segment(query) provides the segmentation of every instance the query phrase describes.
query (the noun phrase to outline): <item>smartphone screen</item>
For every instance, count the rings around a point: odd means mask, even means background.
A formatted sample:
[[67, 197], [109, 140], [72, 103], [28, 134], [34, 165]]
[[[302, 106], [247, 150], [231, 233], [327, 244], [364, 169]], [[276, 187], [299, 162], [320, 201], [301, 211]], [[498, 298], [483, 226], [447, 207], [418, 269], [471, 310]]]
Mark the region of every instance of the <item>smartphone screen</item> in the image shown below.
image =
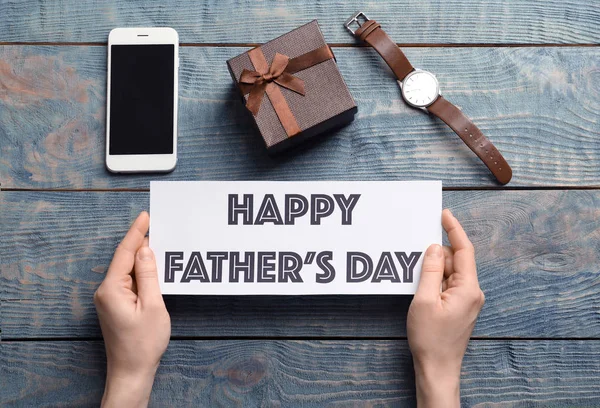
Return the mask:
[[110, 96], [110, 126], [109, 155], [118, 155], [173, 154], [174, 122], [174, 44], [158, 44], [156, 45], [111, 45], [111, 60], [110, 73], [111, 77]]

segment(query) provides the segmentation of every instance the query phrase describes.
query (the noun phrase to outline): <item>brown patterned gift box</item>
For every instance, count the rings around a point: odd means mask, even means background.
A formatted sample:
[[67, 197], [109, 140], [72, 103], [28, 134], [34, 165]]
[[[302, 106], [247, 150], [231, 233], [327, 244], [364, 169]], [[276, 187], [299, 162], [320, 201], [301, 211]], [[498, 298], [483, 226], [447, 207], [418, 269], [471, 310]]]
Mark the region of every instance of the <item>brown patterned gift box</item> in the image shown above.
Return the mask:
[[251, 113], [270, 153], [275, 153], [331, 129], [339, 127], [352, 121], [358, 109], [339, 71], [333, 54], [326, 43], [316, 20], [315, 20], [288, 33], [227, 61], [228, 67], [232, 77], [243, 95], [246, 106]]

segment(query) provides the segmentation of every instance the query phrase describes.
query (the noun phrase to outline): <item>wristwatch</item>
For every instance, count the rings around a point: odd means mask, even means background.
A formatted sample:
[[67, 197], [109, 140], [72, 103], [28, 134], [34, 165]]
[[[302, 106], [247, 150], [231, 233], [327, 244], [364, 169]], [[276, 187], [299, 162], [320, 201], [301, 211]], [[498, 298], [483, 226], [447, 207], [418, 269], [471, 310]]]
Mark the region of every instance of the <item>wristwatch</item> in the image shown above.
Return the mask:
[[[381, 56], [394, 73], [398, 81], [404, 101], [412, 107], [421, 109], [436, 116], [448, 125], [483, 162], [502, 185], [506, 184], [511, 180], [512, 170], [504, 158], [492, 143], [462, 111], [444, 98], [441, 95], [437, 78], [430, 72], [414, 68], [400, 49], [381, 28], [380, 24], [373, 20], [368, 19], [364, 13], [358, 12], [346, 21], [344, 25], [353, 35], [373, 47]], [[358, 25], [358, 29], [354, 30], [350, 27], [354, 24]]]

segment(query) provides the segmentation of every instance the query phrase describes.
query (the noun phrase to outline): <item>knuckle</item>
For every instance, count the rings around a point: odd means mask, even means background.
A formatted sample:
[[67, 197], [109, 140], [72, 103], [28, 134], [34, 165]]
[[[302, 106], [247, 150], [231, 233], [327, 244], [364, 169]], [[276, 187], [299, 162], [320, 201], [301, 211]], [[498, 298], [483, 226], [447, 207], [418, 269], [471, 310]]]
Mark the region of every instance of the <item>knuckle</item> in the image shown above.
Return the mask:
[[157, 273], [157, 267], [155, 262], [141, 261], [136, 261], [135, 267], [135, 271], [136, 277], [144, 277], [142, 278], [150, 277], [154, 277]]
[[484, 296], [483, 292], [479, 289], [472, 291], [469, 297], [469, 300], [471, 304], [480, 308], [483, 306], [484, 302]]
[[93, 297], [94, 303], [94, 304], [98, 305], [103, 303], [105, 301], [106, 293], [105, 295], [105, 290], [101, 284], [95, 292]]
[[465, 245], [464, 249], [470, 253], [475, 253], [475, 248], [471, 241], [468, 241]]
[[117, 246], [115, 252], [124, 252], [129, 253], [135, 255], [135, 253], [129, 248], [125, 245], [124, 244], [122, 240]]
[[148, 267], [139, 267], [136, 271], [135, 275], [137, 280], [144, 279], [158, 279], [157, 276], [156, 268]]
[[422, 273], [430, 273], [441, 272], [443, 269], [443, 265], [441, 262], [437, 263], [427, 262], [423, 262], [422, 269]]

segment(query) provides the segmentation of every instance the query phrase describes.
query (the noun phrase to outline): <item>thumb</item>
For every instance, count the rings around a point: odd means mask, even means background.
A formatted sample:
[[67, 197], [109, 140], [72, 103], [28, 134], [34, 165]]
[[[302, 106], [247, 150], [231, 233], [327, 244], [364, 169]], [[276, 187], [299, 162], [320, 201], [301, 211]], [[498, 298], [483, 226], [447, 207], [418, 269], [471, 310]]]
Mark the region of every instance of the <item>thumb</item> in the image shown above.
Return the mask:
[[444, 254], [441, 246], [437, 244], [432, 244], [427, 250], [424, 256], [419, 284], [416, 295], [429, 298], [439, 297], [444, 272], [445, 260]]
[[147, 246], [143, 246], [137, 251], [134, 269], [138, 295], [142, 302], [151, 303], [158, 301], [162, 302], [162, 297], [159, 285], [156, 263], [153, 251]]

